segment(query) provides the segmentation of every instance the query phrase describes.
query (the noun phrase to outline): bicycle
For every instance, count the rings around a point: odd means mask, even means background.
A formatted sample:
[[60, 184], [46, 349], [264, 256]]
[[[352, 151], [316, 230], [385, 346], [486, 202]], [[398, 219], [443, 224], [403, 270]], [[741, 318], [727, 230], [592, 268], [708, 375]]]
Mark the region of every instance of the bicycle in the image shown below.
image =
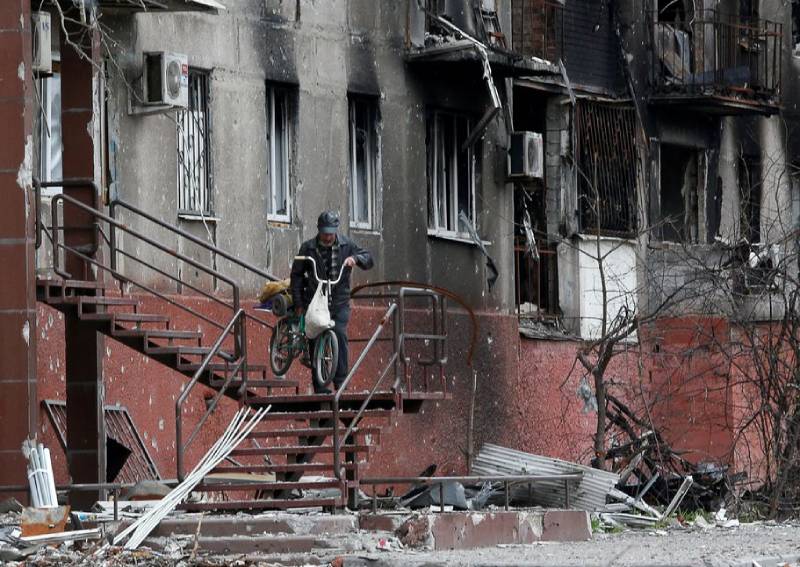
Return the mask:
[[[332, 329], [326, 329], [312, 341], [305, 335], [305, 316], [296, 314], [295, 307], [284, 302], [278, 302], [283, 306], [279, 309], [286, 314], [278, 320], [273, 330], [269, 345], [271, 370], [279, 377], [285, 375], [296, 357], [301, 356], [300, 361], [305, 366], [311, 368], [315, 389], [321, 389], [327, 386], [333, 379], [338, 362], [339, 345], [337, 336]], [[311, 261], [317, 281], [326, 285], [329, 297], [334, 285], [338, 284], [345, 270], [343, 265], [336, 280], [320, 280], [315, 260], [306, 256], [297, 256], [294, 261]], [[273, 313], [280, 315], [277, 310], [273, 308]]]

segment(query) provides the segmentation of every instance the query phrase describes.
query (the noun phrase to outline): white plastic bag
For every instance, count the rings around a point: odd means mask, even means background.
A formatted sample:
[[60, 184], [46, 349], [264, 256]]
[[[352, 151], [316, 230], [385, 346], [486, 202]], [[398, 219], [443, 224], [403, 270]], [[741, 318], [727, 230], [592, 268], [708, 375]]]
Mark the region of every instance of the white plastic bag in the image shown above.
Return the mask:
[[317, 288], [306, 312], [305, 319], [305, 334], [310, 339], [314, 339], [320, 335], [323, 331], [333, 328], [335, 324], [331, 318], [328, 306], [328, 299], [325, 284], [319, 283]]

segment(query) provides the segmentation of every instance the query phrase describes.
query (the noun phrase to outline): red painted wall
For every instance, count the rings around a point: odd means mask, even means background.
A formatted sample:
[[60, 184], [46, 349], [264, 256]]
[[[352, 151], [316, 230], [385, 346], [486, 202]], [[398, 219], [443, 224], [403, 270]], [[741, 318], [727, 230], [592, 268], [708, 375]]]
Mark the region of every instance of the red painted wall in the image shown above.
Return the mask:
[[[439, 473], [465, 473], [469, 446], [470, 407], [475, 408], [471, 450], [477, 451], [484, 442], [586, 463], [591, 459], [595, 414], [585, 411], [584, 402], [577, 394], [583, 370], [574, 360], [579, 342], [520, 338], [516, 316], [480, 314], [472, 367], [468, 366], [471, 332], [469, 316], [454, 309], [449, 319], [449, 342], [446, 381], [453, 399], [426, 402], [418, 414], [403, 414], [383, 429], [381, 447], [371, 458], [366, 474], [416, 474], [433, 462], [439, 465]], [[641, 344], [622, 345], [606, 375], [615, 393], [643, 415], [649, 415], [675, 448], [687, 450], [687, 459], [733, 462], [734, 393], [725, 362], [703, 343], [706, 336], [725, 336], [729, 328], [721, 321], [683, 319], [666, 321], [641, 333]], [[105, 403], [126, 405], [164, 477], [175, 476], [175, 400], [187, 378], [107, 338], [105, 366]], [[64, 399], [63, 319], [59, 313], [40, 304], [38, 362], [40, 398]], [[166, 312], [173, 318], [172, 328], [205, 330], [210, 344], [219, 332], [171, 306], [146, 299], [142, 312]], [[193, 462], [215, 441], [237, 405], [228, 400], [192, 448], [189, 460]], [[349, 335], [354, 338], [370, 336], [385, 310], [380, 307], [357, 307], [353, 313]], [[390, 353], [386, 343], [367, 358], [351, 389], [369, 388]], [[267, 330], [251, 323], [248, 327], [248, 339], [255, 362], [266, 362]], [[192, 305], [225, 325], [231, 312], [198, 298]], [[211, 392], [200, 386], [187, 408], [189, 423], [204, 410], [203, 396]], [[57, 447], [45, 414], [39, 421], [47, 444]], [[295, 363], [291, 375], [309, 385], [308, 370]], [[67, 480], [60, 451], [54, 451], [59, 482]], [[424, 316], [409, 318], [409, 327], [425, 327]], [[418, 367], [413, 376], [416, 385], [424, 378]], [[354, 343], [351, 364], [362, 347]], [[410, 349], [409, 356], [420, 355], [420, 348]], [[476, 385], [473, 405], [473, 371]], [[386, 386], [394, 380], [390, 372]]]

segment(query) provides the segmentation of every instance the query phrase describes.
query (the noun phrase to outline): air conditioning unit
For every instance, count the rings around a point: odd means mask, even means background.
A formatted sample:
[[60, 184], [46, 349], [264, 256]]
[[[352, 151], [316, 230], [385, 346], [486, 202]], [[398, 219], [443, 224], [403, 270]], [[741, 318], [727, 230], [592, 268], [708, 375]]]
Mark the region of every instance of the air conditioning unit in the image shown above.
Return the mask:
[[47, 12], [40, 11], [32, 13], [33, 43], [33, 56], [32, 69], [34, 73], [41, 75], [48, 75], [52, 74], [51, 15]]
[[144, 52], [143, 85], [144, 102], [146, 105], [165, 106], [184, 108], [188, 108], [188, 90], [189, 72], [188, 59], [186, 55], [164, 52]]
[[531, 178], [542, 179], [544, 170], [543, 157], [543, 144], [542, 135], [538, 133], [528, 131], [512, 132], [511, 139], [509, 177], [514, 178]]

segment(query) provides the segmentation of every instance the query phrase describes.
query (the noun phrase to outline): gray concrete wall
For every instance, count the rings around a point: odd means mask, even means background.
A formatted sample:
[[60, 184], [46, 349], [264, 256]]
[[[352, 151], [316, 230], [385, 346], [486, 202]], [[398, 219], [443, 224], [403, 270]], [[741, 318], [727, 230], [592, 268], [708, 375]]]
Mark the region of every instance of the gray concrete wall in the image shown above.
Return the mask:
[[[314, 235], [317, 214], [325, 208], [340, 209], [344, 226], [348, 226], [348, 91], [378, 95], [382, 125], [382, 191], [376, 231], [350, 230], [351, 236], [376, 254], [376, 268], [358, 280], [409, 279], [443, 286], [463, 295], [475, 308], [505, 311], [513, 309], [512, 193], [505, 180], [506, 131], [499, 119], [490, 126], [481, 144], [480, 175], [477, 189], [478, 229], [500, 271], [500, 279], [492, 294], [487, 291], [484, 262], [475, 246], [431, 237], [427, 233], [426, 137], [425, 110], [430, 107], [461, 110], [480, 117], [489, 101], [479, 66], [453, 71], [441, 66], [427, 73], [408, 66], [402, 57], [406, 17], [405, 2], [361, 0], [300, 1], [296, 2], [227, 0], [228, 10], [217, 15], [179, 14], [144, 14], [110, 21], [120, 45], [116, 56], [122, 73], [111, 71], [110, 130], [117, 150], [111, 156], [117, 172], [116, 195], [281, 277], [288, 276], [289, 261], [302, 241]], [[177, 218], [176, 129], [173, 113], [150, 116], [129, 116], [126, 80], [131, 81], [139, 72], [142, 51], [163, 50], [188, 54], [190, 66], [209, 71], [214, 218], [205, 223]], [[267, 223], [267, 169], [265, 81], [287, 82], [297, 87], [291, 178], [294, 208], [291, 226], [278, 226]], [[123, 242], [141, 258], [153, 260], [167, 271], [176, 271], [174, 264], [127, 239]], [[219, 261], [220, 270], [243, 281], [251, 292], [261, 281]], [[164, 244], [192, 254], [200, 254], [163, 233]], [[163, 278], [140, 271], [142, 280], [163, 283]], [[205, 287], [212, 287], [211, 279], [199, 277]]]

